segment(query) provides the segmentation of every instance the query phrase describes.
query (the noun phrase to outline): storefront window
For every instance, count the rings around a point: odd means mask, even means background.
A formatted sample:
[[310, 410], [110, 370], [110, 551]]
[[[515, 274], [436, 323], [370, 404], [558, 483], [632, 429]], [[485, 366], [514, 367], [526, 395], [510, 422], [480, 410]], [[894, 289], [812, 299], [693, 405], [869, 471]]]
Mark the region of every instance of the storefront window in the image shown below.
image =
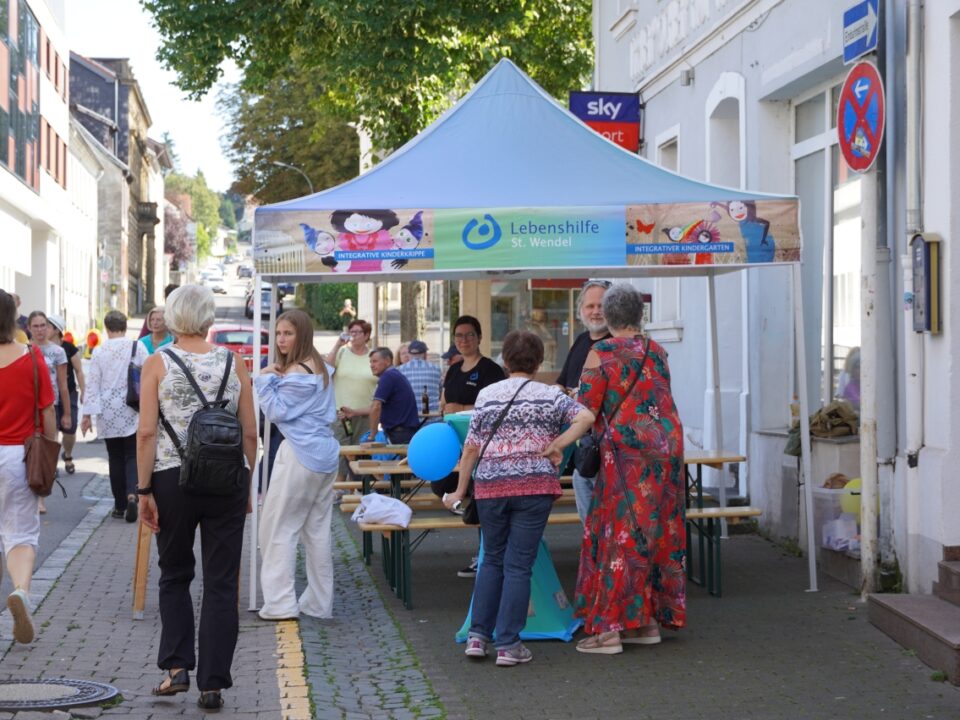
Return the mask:
[[491, 283], [491, 354], [496, 359], [501, 354], [503, 338], [513, 329], [527, 330], [536, 334], [544, 342], [544, 361], [540, 371], [555, 372], [560, 370], [567, 356], [574, 337], [583, 330], [576, 316], [575, 308], [576, 290], [565, 289], [532, 289], [527, 281], [496, 281]]

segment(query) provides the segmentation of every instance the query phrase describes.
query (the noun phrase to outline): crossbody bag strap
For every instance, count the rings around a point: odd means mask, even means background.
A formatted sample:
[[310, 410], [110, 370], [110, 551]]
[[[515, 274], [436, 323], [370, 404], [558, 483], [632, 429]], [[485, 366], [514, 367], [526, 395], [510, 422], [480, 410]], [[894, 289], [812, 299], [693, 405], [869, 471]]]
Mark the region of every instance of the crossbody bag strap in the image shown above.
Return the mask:
[[610, 420], [614, 419], [619, 411], [622, 405], [642, 375], [644, 367], [648, 357], [650, 340], [647, 339], [643, 356], [640, 365], [634, 378], [616, 406], [609, 416], [609, 421], [606, 415], [602, 411], [602, 405], [600, 413], [604, 420], [604, 430], [601, 435], [601, 439], [605, 437], [610, 425]]
[[133, 340], [132, 342], [131, 349], [130, 360], [132, 363], [135, 359], [136, 355], [137, 344], [140, 340]]
[[39, 377], [38, 364], [33, 345], [28, 345], [27, 347], [32, 359], [33, 371], [34, 397], [34, 425], [35, 433], [41, 433], [39, 398]]
[[522, 383], [514, 395], [506, 405], [491, 428], [490, 434], [482, 447], [477, 459], [477, 466], [482, 458], [488, 445], [493, 438], [520, 392], [532, 379], [528, 379]]

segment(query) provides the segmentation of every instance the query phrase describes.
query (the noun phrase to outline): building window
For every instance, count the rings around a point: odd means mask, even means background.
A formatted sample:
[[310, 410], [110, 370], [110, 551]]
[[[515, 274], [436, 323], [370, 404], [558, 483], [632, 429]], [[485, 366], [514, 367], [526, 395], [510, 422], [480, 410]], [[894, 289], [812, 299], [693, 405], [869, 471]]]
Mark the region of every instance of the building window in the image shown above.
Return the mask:
[[820, 378], [819, 387], [812, 382], [810, 390], [824, 405], [835, 397], [838, 377], [848, 355], [860, 346], [860, 176], [849, 171], [840, 156], [835, 121], [840, 85], [836, 84], [819, 90], [795, 104], [793, 117], [794, 139], [791, 155], [794, 162], [795, 193], [801, 198], [801, 226], [804, 238], [804, 259], [803, 282], [815, 297], [804, 296], [805, 306], [811, 310], [805, 318], [808, 351], [806, 360], [809, 371], [820, 371], [809, 376]]

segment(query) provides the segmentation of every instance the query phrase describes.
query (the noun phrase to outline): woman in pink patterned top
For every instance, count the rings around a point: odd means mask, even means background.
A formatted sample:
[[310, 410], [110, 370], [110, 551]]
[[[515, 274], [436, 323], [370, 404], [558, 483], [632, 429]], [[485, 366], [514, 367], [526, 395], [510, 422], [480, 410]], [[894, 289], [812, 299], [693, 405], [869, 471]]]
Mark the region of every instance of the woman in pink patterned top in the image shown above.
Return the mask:
[[473, 596], [472, 620], [465, 655], [483, 659], [496, 634], [497, 665], [510, 666], [530, 661], [533, 655], [520, 641], [519, 634], [526, 622], [532, 568], [554, 499], [562, 494], [557, 473], [564, 449], [589, 430], [595, 415], [555, 387], [532, 380], [544, 357], [543, 342], [532, 332], [512, 331], [504, 338], [503, 357], [510, 378], [482, 389], [478, 395], [460, 463], [458, 490], [444, 497], [448, 508], [463, 498], [475, 466], [474, 487], [483, 538], [483, 560], [479, 568]]

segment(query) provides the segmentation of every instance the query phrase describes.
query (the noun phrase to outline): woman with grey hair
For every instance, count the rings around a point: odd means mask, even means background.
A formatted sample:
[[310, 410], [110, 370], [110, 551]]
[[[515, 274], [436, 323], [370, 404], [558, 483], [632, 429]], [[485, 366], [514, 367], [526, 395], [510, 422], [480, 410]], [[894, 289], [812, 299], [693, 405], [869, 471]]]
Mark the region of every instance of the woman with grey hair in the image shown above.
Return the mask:
[[613, 654], [622, 652], [623, 644], [659, 644], [661, 626], [678, 629], [686, 624], [684, 557], [683, 428], [671, 394], [666, 352], [654, 341], [641, 335], [642, 294], [626, 282], [608, 288], [603, 300], [603, 313], [612, 337], [597, 343], [588, 355], [581, 379], [579, 401], [597, 416], [595, 431], [600, 437], [602, 462], [584, 531], [574, 604], [577, 615], [583, 618], [588, 637], [578, 643], [577, 650], [586, 653]]
[[[167, 673], [152, 693], [157, 696], [172, 695], [189, 689], [189, 671], [197, 667], [198, 707], [216, 711], [223, 705], [221, 691], [232, 686], [231, 666], [239, 628], [238, 602], [240, 565], [245, 515], [249, 507], [249, 481], [229, 494], [187, 494], [180, 486], [181, 454], [191, 419], [203, 406], [196, 388], [212, 403], [220, 391], [227, 410], [236, 414], [242, 427], [244, 456], [249, 467], [253, 467], [257, 441], [251, 384], [244, 364], [226, 349], [206, 343], [205, 335], [214, 321], [215, 305], [211, 290], [195, 285], [184, 285], [169, 295], [165, 311], [166, 324], [176, 337], [175, 344], [162, 348], [145, 362], [141, 386], [140, 421], [137, 437], [138, 487], [141, 521], [156, 534], [161, 572], [159, 598], [161, 629], [158, 664]], [[199, 626], [199, 660], [195, 653], [193, 601], [189, 590], [194, 574], [194, 536], [199, 525], [201, 536], [203, 581], [203, 596]]]

